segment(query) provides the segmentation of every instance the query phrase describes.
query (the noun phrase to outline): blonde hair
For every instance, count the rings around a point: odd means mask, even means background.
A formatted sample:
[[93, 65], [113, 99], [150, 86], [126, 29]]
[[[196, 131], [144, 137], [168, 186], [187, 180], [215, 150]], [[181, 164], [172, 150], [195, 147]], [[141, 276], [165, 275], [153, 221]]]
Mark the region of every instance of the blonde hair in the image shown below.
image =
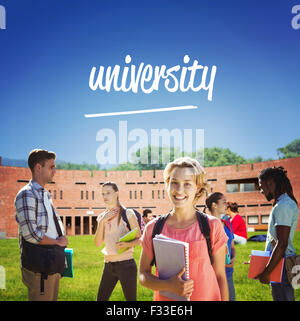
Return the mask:
[[166, 167], [163, 174], [164, 176], [164, 181], [167, 186], [169, 183], [171, 174], [174, 168], [190, 168], [193, 170], [194, 174], [194, 179], [196, 184], [199, 189], [195, 196], [194, 203], [195, 204], [196, 204], [198, 200], [203, 194], [207, 192], [207, 189], [208, 185], [205, 178], [206, 173], [205, 173], [204, 169], [199, 163], [197, 160], [189, 157], [183, 157], [176, 159], [172, 162], [169, 163]]

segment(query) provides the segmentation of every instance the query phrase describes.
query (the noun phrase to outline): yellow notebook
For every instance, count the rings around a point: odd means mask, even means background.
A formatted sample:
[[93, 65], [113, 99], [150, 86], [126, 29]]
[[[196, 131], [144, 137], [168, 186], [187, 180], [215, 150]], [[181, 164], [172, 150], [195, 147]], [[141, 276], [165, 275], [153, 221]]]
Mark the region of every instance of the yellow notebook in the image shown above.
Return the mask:
[[[124, 235], [119, 239], [119, 242], [129, 242], [135, 239], [136, 237], [137, 232], [137, 228], [134, 228], [134, 229], [130, 231]], [[127, 250], [129, 248], [124, 248], [120, 250], [118, 250], [118, 253], [120, 254]]]

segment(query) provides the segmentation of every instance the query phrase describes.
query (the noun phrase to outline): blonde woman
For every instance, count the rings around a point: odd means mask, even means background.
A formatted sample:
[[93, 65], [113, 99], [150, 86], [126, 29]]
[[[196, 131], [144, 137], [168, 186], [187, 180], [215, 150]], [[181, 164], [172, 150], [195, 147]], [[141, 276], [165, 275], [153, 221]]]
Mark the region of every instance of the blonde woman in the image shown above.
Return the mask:
[[[134, 247], [140, 244], [140, 238], [141, 234], [138, 221], [133, 210], [126, 209], [119, 203], [119, 193], [117, 185], [112, 182], [105, 182], [102, 187], [102, 195], [107, 209], [97, 218], [98, 224], [94, 240], [96, 246], [100, 247], [105, 242], [105, 246], [103, 250], [105, 264], [97, 296], [97, 301], [107, 301], [119, 279], [125, 296], [127, 301], [136, 301], [137, 283], [137, 267], [133, 257]], [[122, 218], [121, 211], [125, 209], [127, 218], [131, 230], [135, 228], [138, 230], [136, 239], [130, 242], [119, 242], [120, 237], [129, 232], [128, 226]], [[126, 248], [126, 250], [120, 254], [117, 251]]]
[[173, 209], [167, 217], [161, 233], [169, 237], [184, 241], [189, 243], [190, 280], [184, 281], [181, 277], [184, 272], [184, 268], [176, 275], [166, 280], [161, 280], [156, 276], [151, 273], [151, 262], [153, 258], [153, 251], [152, 234], [155, 223], [157, 219], [150, 222], [145, 228], [142, 238], [142, 248], [139, 277], [140, 283], [144, 286], [154, 290], [154, 300], [161, 301], [170, 299], [161, 295], [158, 291], [170, 291], [193, 300], [213, 301], [228, 300], [228, 291], [225, 270], [225, 245], [228, 240], [221, 223], [217, 218], [207, 215], [210, 232], [212, 255], [212, 264], [209, 255], [206, 241], [199, 227], [195, 206], [198, 200], [206, 192], [205, 173], [197, 160], [187, 157], [183, 157], [175, 160], [167, 165], [164, 171], [164, 179], [166, 188], [170, 199], [173, 205]]

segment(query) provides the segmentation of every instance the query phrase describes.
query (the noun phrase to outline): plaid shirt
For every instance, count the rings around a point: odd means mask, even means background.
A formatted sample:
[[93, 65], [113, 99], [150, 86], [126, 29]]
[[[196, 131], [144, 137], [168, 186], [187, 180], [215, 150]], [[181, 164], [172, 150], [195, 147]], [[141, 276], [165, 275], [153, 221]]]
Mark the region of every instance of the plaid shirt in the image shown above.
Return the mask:
[[19, 244], [21, 249], [21, 235], [27, 241], [35, 244], [39, 244], [43, 238], [48, 229], [48, 214], [44, 205], [43, 199], [43, 195], [44, 191], [48, 194], [48, 197], [63, 233], [64, 234], [63, 226], [60, 218], [54, 208], [51, 197], [50, 193], [33, 180], [31, 180], [28, 184], [23, 187], [18, 193], [15, 199], [16, 219], [19, 225]]

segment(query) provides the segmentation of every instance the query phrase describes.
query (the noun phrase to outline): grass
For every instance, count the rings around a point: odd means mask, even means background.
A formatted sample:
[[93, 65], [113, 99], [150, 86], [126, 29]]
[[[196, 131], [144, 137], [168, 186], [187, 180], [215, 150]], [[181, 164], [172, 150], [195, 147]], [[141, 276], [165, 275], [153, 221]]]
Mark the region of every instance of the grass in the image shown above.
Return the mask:
[[[69, 247], [74, 249], [73, 263], [74, 265], [74, 278], [62, 278], [60, 284], [59, 301], [95, 301], [103, 268], [103, 255], [100, 249], [94, 246], [93, 236], [89, 235], [85, 236], [69, 236]], [[249, 242], [245, 245], [236, 245], [237, 254], [234, 273], [234, 281], [237, 301], [272, 301], [271, 292], [269, 286], [261, 284], [258, 280], [247, 279], [248, 270], [249, 266], [242, 263], [249, 259], [249, 255], [252, 249], [260, 250], [264, 250], [265, 243], [253, 242]], [[27, 288], [23, 285], [19, 266], [20, 258], [17, 239], [7, 239], [5, 240], [0, 240], [0, 266], [4, 267], [6, 274], [6, 289], [0, 289], [0, 301], [27, 301]], [[141, 286], [138, 281], [137, 296], [139, 301], [152, 301], [154, 293], [150, 290]], [[125, 301], [124, 296], [119, 281], [109, 300], [116, 301]], [[295, 232], [294, 243], [297, 253], [300, 253], [300, 232]], [[141, 248], [140, 246], [135, 248], [134, 257], [138, 266]], [[300, 290], [295, 290], [295, 295], [296, 301], [300, 301]], [[262, 232], [248, 233], [248, 237]]]

